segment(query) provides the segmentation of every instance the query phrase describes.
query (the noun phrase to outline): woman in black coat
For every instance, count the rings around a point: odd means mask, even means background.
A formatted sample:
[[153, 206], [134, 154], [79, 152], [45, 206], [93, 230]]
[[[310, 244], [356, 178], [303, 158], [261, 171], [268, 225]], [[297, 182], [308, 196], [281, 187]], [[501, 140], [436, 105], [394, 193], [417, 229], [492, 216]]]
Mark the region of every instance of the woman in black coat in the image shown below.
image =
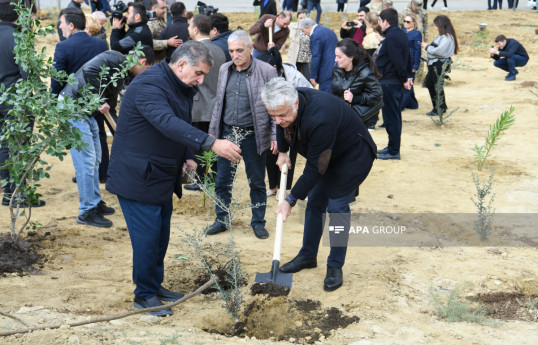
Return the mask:
[[[346, 38], [337, 43], [335, 50], [336, 60], [336, 65], [333, 71], [332, 84], [331, 93], [336, 96], [345, 100], [351, 105], [360, 105], [365, 111], [369, 108], [374, 107], [382, 101], [383, 97], [382, 89], [378, 80], [380, 76], [373, 60], [363, 47], [359, 46], [353, 39]], [[375, 130], [375, 124], [379, 116], [375, 115], [366, 125], [370, 131]]]
[[[350, 38], [346, 38], [337, 43], [335, 50], [335, 59], [336, 65], [333, 70], [331, 93], [336, 96], [343, 99], [351, 105], [360, 105], [365, 112], [370, 108], [374, 107], [380, 103], [383, 98], [383, 94], [381, 86], [378, 80], [380, 76], [374, 61], [364, 48]], [[375, 130], [375, 124], [379, 118], [377, 114], [366, 124], [369, 131]], [[358, 188], [355, 195], [358, 196]]]

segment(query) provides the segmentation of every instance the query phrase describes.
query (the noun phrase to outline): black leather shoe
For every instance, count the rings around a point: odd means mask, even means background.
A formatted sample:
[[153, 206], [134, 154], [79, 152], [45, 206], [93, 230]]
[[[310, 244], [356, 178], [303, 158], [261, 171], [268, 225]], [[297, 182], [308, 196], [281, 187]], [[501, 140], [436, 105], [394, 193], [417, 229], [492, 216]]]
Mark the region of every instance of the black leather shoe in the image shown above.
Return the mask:
[[105, 202], [101, 200], [95, 208], [96, 208], [97, 214], [102, 215], [111, 215], [115, 213], [115, 212], [114, 208], [110, 207], [107, 206]]
[[211, 227], [206, 228], [206, 235], [215, 235], [219, 233], [223, 232], [227, 230], [226, 225], [221, 222], [217, 220], [210, 226]]
[[388, 152], [388, 147], [386, 147], [382, 149], [377, 151], [377, 154], [384, 154]]
[[327, 291], [333, 291], [337, 289], [342, 286], [343, 282], [343, 273], [341, 268], [331, 267], [333, 266], [327, 266], [327, 273], [324, 282], [324, 290]]
[[265, 239], [269, 237], [268, 231], [266, 230], [264, 226], [257, 226], [259, 227], [254, 227], [253, 230], [256, 237], [260, 239]]
[[174, 302], [184, 297], [184, 294], [177, 292], [171, 291], [161, 286], [156, 295], [161, 301]]
[[184, 185], [184, 189], [191, 191], [201, 191], [201, 188], [196, 184], [191, 184], [189, 185]]
[[[136, 295], [133, 302], [133, 304], [136, 308], [141, 309], [156, 307], [164, 305], [161, 301], [157, 296], [154, 296], [150, 298], [145, 300], [140, 298]], [[158, 316], [161, 316], [172, 315], [172, 311], [170, 308], [166, 308], [161, 310], [149, 312], [147, 314]]]
[[428, 116], [437, 116], [437, 113], [433, 110], [427, 113], [425, 114]]
[[303, 269], [312, 268], [316, 268], [317, 266], [317, 259], [315, 258], [310, 258], [304, 257], [297, 255], [296, 257], [289, 262], [280, 267], [280, 271], [286, 273], [295, 273], [300, 271]]
[[77, 183], [77, 179], [75, 175], [73, 178], [72, 176], [72, 181], [73, 183]]

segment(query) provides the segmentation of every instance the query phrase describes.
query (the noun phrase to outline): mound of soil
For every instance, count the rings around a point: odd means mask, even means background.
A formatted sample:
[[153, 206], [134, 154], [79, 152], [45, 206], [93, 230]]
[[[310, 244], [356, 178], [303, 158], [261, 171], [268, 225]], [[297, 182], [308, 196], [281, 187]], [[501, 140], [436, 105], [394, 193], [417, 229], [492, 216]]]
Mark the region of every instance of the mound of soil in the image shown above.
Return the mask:
[[538, 296], [529, 296], [521, 293], [495, 292], [497, 293], [483, 294], [479, 294], [471, 299], [484, 305], [487, 306], [487, 315], [495, 319], [504, 320], [538, 321]]
[[240, 321], [230, 328], [222, 330], [214, 329], [208, 330], [212, 333], [224, 334], [230, 336], [243, 336], [282, 341], [287, 340], [305, 344], [310, 344], [323, 339], [331, 335], [333, 331], [343, 328], [360, 320], [358, 316], [347, 316], [339, 309], [335, 307], [323, 309], [319, 301], [309, 300], [290, 300], [284, 297], [258, 298], [252, 301], [245, 309]]
[[[212, 271], [214, 275], [215, 275], [220, 286], [225, 290], [229, 290], [234, 288], [232, 283], [233, 279], [229, 272], [223, 268], [218, 268]], [[197, 286], [201, 286], [211, 279], [211, 277], [208, 272], [204, 272], [204, 273], [196, 278], [194, 282]], [[202, 294], [207, 294], [212, 293], [218, 291], [214, 284], [213, 287], [209, 288], [202, 292]], [[245, 286], [247, 283], [244, 277], [240, 283], [241, 286]]]
[[9, 234], [0, 235], [0, 275], [15, 273], [21, 275], [25, 272], [30, 272], [42, 268], [42, 264], [45, 260], [42, 254], [40, 254], [40, 250], [42, 247], [39, 243], [40, 238], [33, 232], [28, 232], [29, 239], [21, 240], [15, 244], [12, 240]]
[[251, 295], [258, 295], [262, 294], [270, 297], [287, 296], [291, 289], [287, 286], [282, 286], [270, 283], [264, 283], [266, 284], [258, 283], [254, 283], [251, 288]]

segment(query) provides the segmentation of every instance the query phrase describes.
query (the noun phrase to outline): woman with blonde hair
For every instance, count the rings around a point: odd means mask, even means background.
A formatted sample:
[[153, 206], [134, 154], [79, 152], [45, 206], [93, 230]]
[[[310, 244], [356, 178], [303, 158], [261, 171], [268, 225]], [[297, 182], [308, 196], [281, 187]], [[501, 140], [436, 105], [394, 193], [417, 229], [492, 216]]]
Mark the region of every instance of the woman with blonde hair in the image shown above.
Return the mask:
[[376, 12], [368, 12], [365, 17], [366, 33], [362, 43], [362, 45], [366, 50], [371, 57], [379, 46], [380, 42], [382, 38], [380, 34], [381, 32], [381, 28], [379, 24], [379, 18]]
[[[403, 20], [404, 26], [403, 30], [407, 35], [409, 43], [410, 55], [409, 55], [412, 60], [412, 74], [413, 82], [421, 61], [421, 50], [422, 34], [417, 28], [417, 18], [415, 14], [411, 13], [406, 15]], [[412, 85], [410, 90], [404, 90], [400, 103], [400, 107], [402, 111], [405, 109], [418, 109], [419, 106], [414, 93], [414, 88]]]

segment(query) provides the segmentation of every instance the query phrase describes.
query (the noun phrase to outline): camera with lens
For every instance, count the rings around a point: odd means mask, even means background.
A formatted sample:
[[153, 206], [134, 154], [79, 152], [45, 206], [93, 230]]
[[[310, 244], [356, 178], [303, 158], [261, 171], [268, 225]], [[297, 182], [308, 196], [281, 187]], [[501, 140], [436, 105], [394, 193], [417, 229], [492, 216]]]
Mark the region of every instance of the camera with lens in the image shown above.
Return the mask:
[[200, 1], [197, 2], [198, 9], [200, 14], [204, 14], [208, 16], [210, 16], [213, 14], [218, 12], [218, 8], [216, 8], [210, 5], [211, 6], [209, 6], [204, 3]]
[[347, 23], [346, 21], [346, 26], [351, 27], [355, 27], [357, 24], [353, 21], [348, 21]]
[[123, 23], [127, 20], [126, 19], [123, 15], [123, 13], [127, 12], [128, 8], [128, 7], [123, 1], [119, 1], [111, 7], [114, 9], [112, 9], [110, 18], [111, 24], [114, 18], [120, 19]]
[[148, 20], [152, 20], [156, 19], [156, 12], [154, 11], [146, 11], [146, 13]]

